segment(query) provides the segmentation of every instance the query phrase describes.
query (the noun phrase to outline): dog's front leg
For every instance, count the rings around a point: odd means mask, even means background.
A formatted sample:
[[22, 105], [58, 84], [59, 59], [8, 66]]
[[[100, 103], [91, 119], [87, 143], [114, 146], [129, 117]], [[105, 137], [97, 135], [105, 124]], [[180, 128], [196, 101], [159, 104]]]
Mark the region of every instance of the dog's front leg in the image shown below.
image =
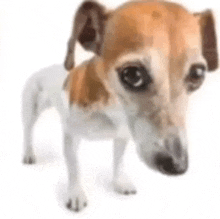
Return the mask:
[[71, 129], [64, 133], [64, 152], [67, 165], [69, 179], [68, 194], [68, 199], [67, 206], [70, 210], [79, 211], [83, 209], [87, 204], [87, 201], [86, 196], [81, 186], [79, 172], [79, 167], [77, 154], [80, 141], [80, 139], [74, 136], [73, 135]]
[[123, 156], [126, 148], [127, 142], [128, 144], [128, 139], [119, 138], [115, 138], [117, 139], [114, 139], [114, 156], [113, 183], [114, 188], [116, 192], [127, 195], [132, 194], [136, 194], [136, 189], [134, 185], [132, 183], [127, 176], [124, 171], [124, 165]]

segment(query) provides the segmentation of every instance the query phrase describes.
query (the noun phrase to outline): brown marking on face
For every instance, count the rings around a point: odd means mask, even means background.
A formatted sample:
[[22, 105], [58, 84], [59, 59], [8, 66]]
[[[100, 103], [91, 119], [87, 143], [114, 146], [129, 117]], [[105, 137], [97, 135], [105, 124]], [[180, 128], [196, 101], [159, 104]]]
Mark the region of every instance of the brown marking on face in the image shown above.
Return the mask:
[[[104, 40], [103, 53], [102, 57], [104, 58], [105, 65], [107, 69], [116, 61], [118, 57], [129, 52], [134, 51], [148, 47], [159, 48], [167, 57], [171, 56], [175, 58], [185, 52], [188, 47], [199, 43], [199, 30], [198, 19], [196, 19], [183, 8], [175, 4], [160, 2], [161, 3], [149, 2], [136, 2], [127, 4], [123, 7], [115, 11], [107, 23], [106, 32]], [[160, 16], [155, 19], [155, 16], [152, 16], [152, 13]]]
[[104, 105], [107, 105], [110, 98], [110, 95], [103, 83], [98, 76], [95, 66], [97, 64], [95, 58], [85, 63], [79, 67], [72, 70], [70, 72], [67, 85], [66, 88], [69, 92], [70, 103], [72, 104], [76, 104], [82, 107], [90, 107], [96, 103], [100, 103]]
[[166, 14], [161, 13], [160, 6], [152, 3], [144, 3], [136, 2], [134, 3], [125, 4], [125, 6], [116, 10], [107, 24], [102, 55], [105, 61], [106, 68], [112, 65], [115, 60], [121, 55], [129, 52], [136, 51], [143, 48], [147, 46], [153, 47], [155, 44], [155, 40], [163, 44], [163, 41], [157, 39], [162, 37], [154, 32], [162, 33], [162, 31], [166, 34], [167, 30], [164, 30], [165, 27], [161, 21], [161, 19], [153, 19], [151, 15], [152, 11], [156, 11], [166, 17]]
[[185, 78], [189, 72], [185, 68], [187, 62], [189, 58], [188, 55], [189, 50], [195, 50], [198, 54], [202, 53], [200, 26], [198, 19], [194, 15], [189, 13], [182, 7], [176, 4], [163, 2], [158, 3], [154, 2], [138, 2], [126, 4], [114, 12], [106, 27], [102, 56], [104, 70], [101, 75], [106, 78], [110, 77], [110, 73], [114, 72], [114, 70], [110, 70], [121, 56], [134, 52], [144, 55], [148, 52], [148, 48], [153, 48], [159, 51], [164, 58], [162, 62], [158, 63], [165, 70], [158, 73], [153, 72], [153, 75], [157, 75], [153, 80], [153, 84], [151, 89], [142, 94], [138, 93], [127, 92], [124, 96], [128, 96], [131, 101], [127, 104], [136, 104], [139, 108], [139, 113], [146, 113], [148, 119], [152, 121], [159, 129], [164, 130], [170, 126], [185, 126], [185, 117], [177, 110], [181, 106], [179, 99], [182, 99], [184, 109], [187, 102], [187, 98], [185, 84]]

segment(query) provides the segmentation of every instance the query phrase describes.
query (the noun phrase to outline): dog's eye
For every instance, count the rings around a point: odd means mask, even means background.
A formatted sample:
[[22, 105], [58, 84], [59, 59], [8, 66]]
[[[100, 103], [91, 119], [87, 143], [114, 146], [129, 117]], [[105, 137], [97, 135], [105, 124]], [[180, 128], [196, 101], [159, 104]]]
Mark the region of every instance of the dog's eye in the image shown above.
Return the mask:
[[148, 72], [144, 67], [130, 66], [129, 67], [118, 69], [118, 73], [121, 81], [125, 87], [125, 88], [129, 89], [133, 91], [141, 91], [145, 90], [151, 81], [151, 79], [149, 76]]
[[201, 80], [199, 79], [204, 78], [205, 72], [205, 66], [200, 64], [200, 65], [198, 64], [196, 65], [192, 65], [190, 70], [190, 74], [189, 75], [192, 81]]
[[205, 72], [206, 68], [203, 64], [195, 64], [191, 66], [189, 73], [186, 79], [187, 84], [188, 88], [188, 91], [193, 91], [199, 88], [200, 86], [204, 80], [205, 76]]

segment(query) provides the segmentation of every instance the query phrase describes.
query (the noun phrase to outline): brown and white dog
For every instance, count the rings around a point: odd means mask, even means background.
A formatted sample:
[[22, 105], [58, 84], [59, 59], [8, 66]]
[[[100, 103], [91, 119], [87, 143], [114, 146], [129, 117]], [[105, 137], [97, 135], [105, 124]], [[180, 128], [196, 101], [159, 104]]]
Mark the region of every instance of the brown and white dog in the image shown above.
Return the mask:
[[[213, 15], [211, 11], [193, 14], [177, 4], [161, 1], [135, 1], [127, 3], [113, 11], [106, 11], [104, 7], [93, 1], [86, 1], [81, 5], [76, 14], [74, 26], [68, 46], [68, 50], [64, 67], [69, 71], [68, 77], [63, 66], [53, 66], [34, 75], [26, 85], [23, 96], [23, 111], [25, 152], [24, 163], [31, 163], [35, 161], [32, 145], [32, 132], [34, 123], [42, 111], [49, 106], [55, 106], [60, 113], [64, 132], [64, 151], [69, 175], [68, 208], [79, 212], [88, 203], [80, 181], [77, 154], [79, 143], [82, 138], [96, 139], [109, 138], [114, 139], [114, 174], [113, 183], [115, 191], [125, 194], [136, 194], [136, 189], [125, 175], [123, 169], [123, 155], [128, 141], [132, 136], [137, 147], [139, 156], [148, 166], [165, 174], [174, 175], [185, 173], [188, 167], [187, 146], [187, 140], [185, 126], [185, 116], [188, 99], [190, 94], [201, 86], [204, 80], [206, 71], [216, 70], [218, 64], [217, 47]], [[74, 63], [74, 52], [77, 41], [87, 50], [93, 51], [96, 55], [90, 60], [75, 68]]]

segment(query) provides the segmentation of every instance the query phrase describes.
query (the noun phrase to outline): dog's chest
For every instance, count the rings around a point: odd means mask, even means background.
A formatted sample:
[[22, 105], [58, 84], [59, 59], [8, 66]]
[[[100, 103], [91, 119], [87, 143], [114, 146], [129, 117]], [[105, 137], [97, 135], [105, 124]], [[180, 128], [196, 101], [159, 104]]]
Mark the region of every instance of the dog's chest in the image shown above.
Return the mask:
[[79, 135], [83, 135], [86, 138], [92, 140], [121, 137], [122, 138], [128, 138], [131, 136], [130, 135], [125, 114], [120, 104], [116, 104], [107, 107], [101, 110], [98, 110], [94, 112], [87, 112], [80, 110], [76, 108], [73, 108], [72, 114], [71, 116], [74, 128], [74, 129]]

